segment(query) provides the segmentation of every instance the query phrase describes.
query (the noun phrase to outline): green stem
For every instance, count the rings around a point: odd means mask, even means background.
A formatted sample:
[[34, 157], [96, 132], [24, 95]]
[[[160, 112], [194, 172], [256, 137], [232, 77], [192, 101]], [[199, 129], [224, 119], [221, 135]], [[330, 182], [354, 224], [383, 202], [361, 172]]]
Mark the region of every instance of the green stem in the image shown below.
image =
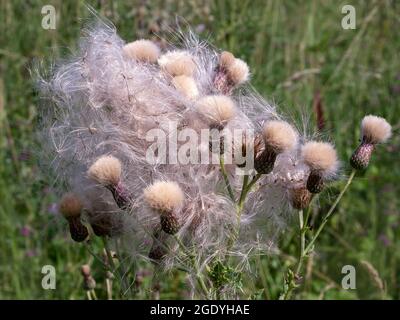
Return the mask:
[[118, 272], [119, 278], [121, 286], [121, 292], [123, 297], [125, 294], [130, 288], [127, 282], [126, 281], [126, 277], [125, 279], [124, 274], [121, 274], [121, 272], [120, 268], [117, 268], [115, 264], [109, 248], [108, 243], [106, 237], [102, 237], [103, 242], [107, 257], [109, 264], [112, 270], [110, 270], [114, 275], [117, 270]]
[[333, 204], [332, 205], [324, 219], [310, 242], [305, 249], [305, 254], [307, 254], [310, 250], [314, 244], [319, 235], [328, 221], [330, 217], [333, 213], [335, 209], [350, 185], [356, 173], [356, 169], [353, 169], [349, 177], [345, 186], [340, 193]]
[[220, 159], [220, 164], [221, 170], [224, 180], [226, 186], [230, 197], [233, 202], [237, 201], [235, 199], [235, 197], [232, 188], [230, 184], [229, 179], [226, 172], [225, 168], [224, 159], [224, 158], [221, 154]]
[[[311, 250], [319, 235], [329, 220], [338, 204], [349, 187], [356, 173], [356, 169], [353, 169], [344, 187], [330, 208], [316, 232], [307, 246], [305, 246], [305, 236], [307, 229], [307, 225], [310, 213], [311, 206], [309, 206], [305, 220], [303, 220], [303, 215], [302, 211], [299, 212], [300, 234], [300, 252], [296, 270], [295, 277], [299, 275], [302, 269], [303, 264], [308, 254]], [[286, 300], [290, 299], [292, 291], [297, 286], [293, 283], [289, 283], [287, 289], [283, 295], [283, 299]]]

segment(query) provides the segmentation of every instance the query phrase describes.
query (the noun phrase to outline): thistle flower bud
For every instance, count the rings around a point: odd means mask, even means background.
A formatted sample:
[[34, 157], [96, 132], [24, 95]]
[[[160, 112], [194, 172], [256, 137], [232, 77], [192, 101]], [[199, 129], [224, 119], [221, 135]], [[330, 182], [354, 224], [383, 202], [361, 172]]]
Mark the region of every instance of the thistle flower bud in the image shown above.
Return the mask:
[[87, 265], [82, 265], [81, 269], [81, 273], [84, 279], [84, 289], [88, 291], [89, 290], [94, 290], [96, 286], [96, 282], [92, 276], [90, 266], [86, 264]]
[[156, 44], [149, 40], [142, 39], [127, 44], [123, 47], [123, 51], [126, 56], [130, 58], [141, 62], [156, 63], [160, 55], [160, 50]]
[[390, 138], [391, 134], [391, 127], [389, 123], [383, 118], [377, 116], [369, 115], [364, 117], [361, 124], [361, 128], [362, 140], [360, 144], [354, 152], [350, 159], [350, 163], [353, 168], [358, 170], [362, 170], [367, 168], [374, 149], [376, 144], [386, 142]]
[[294, 149], [297, 144], [298, 138], [297, 132], [293, 128], [289, 123], [282, 121], [276, 120], [265, 123], [262, 134], [263, 135], [265, 148], [259, 155], [255, 154], [255, 168], [258, 173], [264, 174], [268, 174], [273, 170], [275, 163], [277, 155], [284, 152]]
[[81, 267], [81, 273], [83, 277], [87, 277], [91, 276], [91, 269], [89, 265], [87, 264], [83, 265]]
[[193, 99], [197, 97], [199, 93], [198, 90], [197, 86], [194, 79], [191, 77], [184, 75], [180, 75], [182, 76], [177, 76], [172, 79], [172, 83], [177, 90], [178, 91], [183, 95], [189, 99]]
[[307, 180], [307, 189], [312, 193], [318, 193], [322, 191], [324, 186], [324, 178], [335, 174], [338, 168], [339, 163], [337, 157], [336, 151], [333, 146], [329, 143], [312, 141], [308, 142], [302, 146], [301, 155], [305, 164], [310, 168], [310, 172], [309, 176]]
[[221, 53], [218, 67], [217, 68], [214, 80], [214, 85], [218, 91], [224, 94], [230, 95], [235, 86], [239, 85], [247, 81], [249, 77], [249, 69], [247, 64], [242, 60], [234, 57], [232, 53], [225, 51]]
[[163, 55], [158, 59], [158, 63], [162, 70], [173, 77], [184, 75], [189, 77], [193, 75], [196, 69], [196, 65], [192, 56], [188, 52], [184, 51], [172, 51]]
[[176, 212], [182, 205], [184, 201], [184, 196], [183, 192], [179, 186], [176, 182], [168, 181], [157, 181], [149, 186], [144, 190], [144, 196], [145, 200], [149, 206], [157, 211], [160, 215], [161, 228], [165, 232], [169, 234], [174, 234], [178, 232], [180, 228], [179, 220]]
[[291, 204], [294, 209], [301, 210], [307, 208], [312, 198], [312, 195], [308, 189], [303, 186], [302, 187], [298, 187], [290, 189], [289, 192], [289, 199]]
[[128, 199], [127, 192], [121, 181], [121, 162], [116, 158], [112, 156], [102, 156], [93, 163], [88, 171], [88, 176], [110, 190], [117, 204], [121, 209], [125, 209], [128, 204]]
[[60, 202], [59, 207], [61, 213], [65, 218], [68, 221], [71, 237], [74, 241], [78, 242], [82, 242], [87, 238], [89, 234], [87, 228], [82, 223], [80, 219], [83, 206], [79, 198], [75, 194], [71, 193], [66, 193], [62, 198]]
[[211, 128], [215, 128], [221, 131], [225, 126], [236, 114], [236, 107], [234, 101], [230, 98], [226, 96], [222, 95], [211, 95], [201, 98], [197, 103], [197, 109], [200, 113], [206, 117], [209, 122]]

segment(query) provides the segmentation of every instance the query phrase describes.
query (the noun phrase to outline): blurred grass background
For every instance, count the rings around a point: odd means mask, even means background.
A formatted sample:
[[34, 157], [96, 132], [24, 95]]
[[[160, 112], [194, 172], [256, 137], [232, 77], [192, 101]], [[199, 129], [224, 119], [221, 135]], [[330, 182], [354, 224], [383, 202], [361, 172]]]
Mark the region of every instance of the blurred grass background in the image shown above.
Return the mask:
[[[121, 37], [128, 41], [141, 37], [149, 37], [152, 31], [163, 35], [165, 25], [174, 26], [176, 14], [183, 17], [202, 37], [206, 37], [216, 46], [230, 51], [249, 62], [252, 72], [253, 84], [260, 93], [277, 103], [283, 111], [296, 118], [307, 114], [309, 131], [319, 128], [335, 142], [344, 163], [344, 174], [348, 173], [347, 160], [358, 142], [360, 118], [369, 113], [385, 116], [394, 127], [394, 136], [389, 145], [379, 147], [367, 172], [360, 174], [340, 204], [331, 222], [317, 243], [316, 251], [307, 266], [302, 288], [296, 294], [297, 299], [400, 299], [400, 292], [399, 169], [400, 61], [400, 3], [396, 1], [298, 1], [250, 0], [186, 1], [182, 0], [126, 1], [101, 1], [86, 2], [115, 24]], [[34, 150], [41, 144], [34, 139], [37, 98], [29, 70], [34, 60], [63, 57], [75, 49], [82, 25], [90, 15], [83, 1], [15, 1], [1, 0], [0, 5], [0, 292], [1, 299], [85, 299], [79, 267], [89, 261], [89, 255], [83, 246], [77, 245], [69, 239], [65, 222], [58, 217], [55, 198], [44, 176], [39, 172]], [[280, 254], [256, 261], [264, 272], [255, 275], [259, 280], [256, 288], [243, 288], [250, 298], [277, 299], [283, 284], [282, 276], [296, 254], [296, 231], [294, 227], [282, 239]], [[161, 285], [161, 298], [188, 298], [182, 275], [178, 273], [165, 278]], [[57, 272], [57, 290], [43, 290], [41, 286], [41, 267], [48, 264], [55, 265]], [[357, 290], [341, 289], [341, 268], [349, 263], [357, 269]], [[347, 3], [356, 7], [356, 30], [343, 30], [341, 26], [341, 7]], [[57, 11], [57, 30], [43, 30], [41, 8], [51, 3]], [[327, 191], [319, 209], [314, 210], [312, 223], [318, 224], [320, 217], [341, 186], [339, 181]], [[151, 265], [143, 265], [141, 280], [145, 289], [151, 270]], [[102, 268], [93, 264], [95, 277], [102, 277]], [[137, 298], [146, 297], [145, 290]]]

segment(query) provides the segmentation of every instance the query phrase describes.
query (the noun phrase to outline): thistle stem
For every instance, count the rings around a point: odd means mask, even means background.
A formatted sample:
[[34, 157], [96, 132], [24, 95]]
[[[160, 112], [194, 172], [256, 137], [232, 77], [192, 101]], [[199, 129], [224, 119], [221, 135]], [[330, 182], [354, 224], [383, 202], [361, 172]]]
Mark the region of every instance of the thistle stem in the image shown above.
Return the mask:
[[[349, 187], [356, 173], [356, 169], [353, 169], [344, 187], [330, 208], [316, 232], [311, 239], [307, 246], [305, 246], [305, 237], [307, 230], [307, 225], [311, 209], [311, 206], [309, 206], [305, 220], [303, 220], [303, 213], [301, 210], [299, 213], [300, 240], [300, 252], [295, 274], [298, 277], [302, 269], [303, 264], [309, 253], [312, 249], [319, 235], [322, 231], [329, 220], [338, 204]], [[288, 284], [287, 288], [283, 294], [282, 299], [286, 300], [290, 299], [292, 291], [296, 288], [296, 284], [292, 282]]]
[[220, 157], [220, 164], [221, 170], [224, 180], [226, 186], [230, 197], [233, 202], [235, 202], [235, 197], [227, 175], [225, 168], [224, 158], [222, 154]]
[[124, 275], [119, 268], [117, 268], [113, 260], [113, 258], [110, 251], [106, 237], [102, 237], [104, 247], [111, 270], [110, 271], [115, 274], [116, 271], [118, 271], [119, 278], [121, 285], [121, 290], [123, 297], [127, 291], [131, 289], [130, 288], [128, 284]]
[[305, 253], [307, 254], [310, 250], [314, 244], [319, 235], [328, 221], [330, 217], [333, 213], [335, 209], [350, 185], [356, 173], [356, 169], [353, 169], [349, 177], [345, 186], [340, 193], [330, 208], [327, 214], [313, 237], [310, 242], [305, 249]]

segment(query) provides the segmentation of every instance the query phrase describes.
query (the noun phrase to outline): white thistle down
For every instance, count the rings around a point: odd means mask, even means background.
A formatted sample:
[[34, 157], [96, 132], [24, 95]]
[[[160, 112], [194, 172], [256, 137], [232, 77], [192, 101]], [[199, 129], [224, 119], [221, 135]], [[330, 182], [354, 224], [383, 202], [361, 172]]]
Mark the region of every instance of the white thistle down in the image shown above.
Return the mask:
[[[175, 133], [168, 124], [177, 123], [179, 128], [190, 128], [198, 133], [214, 124], [223, 126], [223, 130], [249, 129], [259, 133], [270, 124], [284, 124], [283, 132], [289, 134], [289, 139], [276, 141], [266, 132], [265, 142], [276, 142], [279, 150], [272, 172], [258, 180], [249, 194], [239, 221], [243, 231], [228, 253], [246, 258], [250, 249], [265, 250], [271, 249], [271, 243], [287, 223], [287, 214], [291, 209], [288, 203], [288, 191], [305, 182], [310, 169], [300, 160], [297, 144], [301, 139], [290, 124], [282, 122], [282, 118], [271, 105], [245, 84], [249, 74], [247, 64], [225, 52], [219, 60], [220, 53], [191, 33], [181, 37], [183, 41], [166, 52], [160, 52], [157, 46], [146, 40], [140, 40], [127, 45], [118, 35], [113, 26], [100, 21], [96, 25], [85, 30], [85, 35], [80, 41], [79, 51], [53, 69], [50, 75], [40, 79], [40, 89], [43, 102], [41, 132], [44, 154], [55, 175], [55, 184], [61, 190], [65, 188], [80, 195], [89, 215], [89, 222], [98, 221], [110, 224], [111, 231], [104, 234], [130, 238], [126, 250], [130, 253], [148, 254], [154, 240], [153, 235], [161, 219], [152, 208], [162, 205], [161, 194], [148, 193], [157, 181], [170, 181], [179, 188], [168, 199], [179, 204], [180, 226], [177, 236], [196, 253], [196, 262], [201, 267], [213, 257], [226, 254], [226, 245], [232, 238], [238, 219], [235, 203], [228, 196], [219, 164], [156, 164], [147, 162], [146, 153], [151, 144], [145, 138], [150, 129], [161, 129], [167, 137]], [[221, 62], [236, 86], [222, 94], [213, 84]], [[243, 176], [235, 174], [235, 165], [225, 165], [227, 177], [235, 194], [240, 192]], [[165, 257], [165, 267], [171, 267], [181, 262], [174, 252], [176, 248], [167, 236], [171, 253]], [[117, 206], [114, 199], [122, 180], [125, 196], [129, 198], [129, 206]], [[115, 183], [114, 197], [101, 186]], [[99, 170], [99, 159], [108, 171]], [[161, 187], [164, 196], [169, 190]]]

